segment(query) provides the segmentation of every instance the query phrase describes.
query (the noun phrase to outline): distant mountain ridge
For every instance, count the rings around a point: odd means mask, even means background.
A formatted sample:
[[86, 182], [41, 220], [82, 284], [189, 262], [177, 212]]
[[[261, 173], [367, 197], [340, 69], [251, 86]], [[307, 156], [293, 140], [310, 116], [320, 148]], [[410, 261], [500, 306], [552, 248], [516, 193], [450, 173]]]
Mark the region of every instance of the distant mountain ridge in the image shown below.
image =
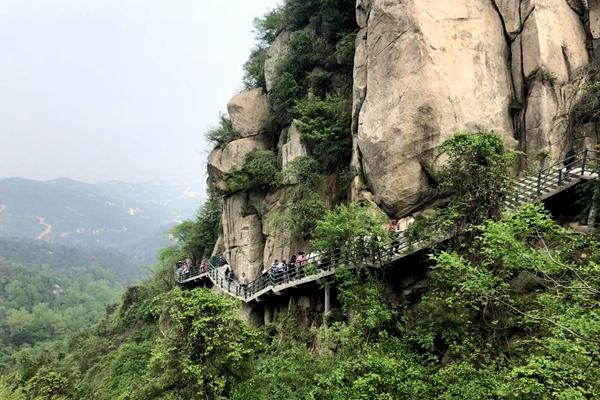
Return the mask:
[[22, 239], [68, 246], [82, 246], [86, 248], [112, 248], [128, 254], [134, 260], [146, 263], [152, 261], [156, 253], [166, 242], [165, 232], [176, 222], [193, 217], [202, 200], [200, 195], [183, 186], [158, 182], [132, 183], [115, 181], [93, 184], [62, 178], [46, 181], [40, 181], [18, 178], [0, 179], [0, 238]]

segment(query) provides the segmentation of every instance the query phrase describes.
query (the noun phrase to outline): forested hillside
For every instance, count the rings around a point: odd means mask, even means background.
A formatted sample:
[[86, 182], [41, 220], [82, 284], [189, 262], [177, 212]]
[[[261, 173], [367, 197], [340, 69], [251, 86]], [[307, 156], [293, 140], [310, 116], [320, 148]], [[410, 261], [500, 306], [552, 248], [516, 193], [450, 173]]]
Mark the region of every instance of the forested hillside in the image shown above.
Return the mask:
[[[510, 6], [495, 8], [496, 2], [461, 2], [451, 11], [446, 3], [407, 1], [288, 0], [257, 22], [258, 44], [246, 65], [244, 101], [251, 97], [261, 110], [259, 128], [250, 131], [225, 115], [207, 137], [216, 146], [209, 158], [209, 197], [193, 220], [184, 221], [171, 231], [176, 243], [163, 249], [151, 276], [126, 290], [117, 304], [107, 307], [97, 323], [89, 325], [113, 296], [109, 278], [93, 269], [57, 280], [40, 269], [12, 265], [0, 291], [3, 343], [7, 347], [0, 382], [0, 399], [23, 400], [204, 399], [441, 400], [600, 400], [600, 240], [594, 221], [599, 205], [598, 156], [588, 159], [590, 169], [573, 170], [571, 156], [547, 175], [556, 174], [557, 190], [565, 195], [553, 207], [585, 210], [580, 217], [567, 212], [571, 223], [589, 222], [578, 231], [560, 226], [541, 200], [543, 174], [534, 166], [528, 194], [514, 190], [518, 167], [548, 158], [515, 150], [517, 115], [525, 118], [519, 98], [532, 99], [529, 109], [537, 107], [533, 90], [510, 102], [510, 93], [539, 81], [554, 88], [558, 79], [538, 69], [519, 89], [502, 75], [503, 91], [493, 91], [482, 107], [506, 107], [500, 113], [489, 112], [511, 126], [511, 132], [489, 132], [459, 112], [435, 105], [477, 99], [481, 93], [454, 94], [431, 104], [412, 102], [422, 94], [418, 85], [444, 93], [462, 82], [451, 74], [465, 74], [459, 61], [482, 63], [491, 74], [490, 58], [506, 61], [507, 41], [532, 39], [534, 33], [500, 29], [511, 20], [499, 18]], [[218, 268], [235, 273], [275, 279], [267, 261], [279, 254], [293, 254], [302, 246], [335, 265], [335, 274], [318, 279], [311, 290], [299, 284], [250, 304], [239, 301], [211, 285], [211, 279], [177, 283], [173, 267], [182, 259], [197, 264], [217, 259], [221, 264], [204, 273], [220, 277]], [[350, 84], [355, 56], [364, 61], [362, 73], [385, 59], [385, 72], [419, 76], [407, 98], [367, 99], [366, 85]], [[476, 35], [460, 24], [493, 30], [502, 37], [497, 51], [431, 68], [416, 63], [432, 61], [431, 51], [482, 50]], [[410, 130], [386, 142], [375, 128], [398, 122], [389, 115], [398, 109], [419, 109], [417, 117], [401, 120], [427, 137], [414, 139]], [[521, 27], [528, 22], [522, 11], [542, 22], [551, 8], [576, 18], [589, 14], [563, 3], [515, 10]], [[600, 111], [597, 81], [586, 88], [585, 109], [574, 117], [596, 124]], [[384, 251], [394, 253], [401, 237], [414, 247], [410, 255], [387, 263]], [[386, 75], [368, 75], [370, 92], [380, 93], [392, 84]], [[425, 204], [400, 233], [389, 225]], [[389, 61], [389, 52], [405, 51], [410, 37], [413, 57]], [[400, 163], [380, 174], [389, 159], [377, 156], [383, 149]], [[85, 328], [55, 341], [71, 323]], [[406, 192], [380, 182], [388, 173]], [[88, 309], [75, 306], [85, 295], [94, 306]], [[329, 307], [321, 307], [321, 292], [335, 292], [327, 301]], [[276, 58], [271, 50], [281, 40], [287, 44]], [[436, 48], [425, 41], [435, 39], [454, 46]], [[451, 34], [428, 35], [442, 26]], [[233, 114], [244, 108], [236, 103], [231, 109]], [[514, 198], [526, 204], [512, 208]], [[262, 318], [252, 320], [262, 306]], [[453, 128], [471, 126], [473, 132]], [[357, 35], [355, 11], [361, 30]], [[401, 23], [409, 28], [396, 32]]]
[[53, 265], [29, 264], [19, 264], [0, 259], [0, 369], [12, 368], [19, 359], [24, 359], [34, 354], [43, 353], [45, 347], [64, 338], [68, 334], [91, 326], [106, 313], [107, 308], [117, 300], [124, 287], [123, 280], [117, 278], [115, 272], [109, 269], [90, 265], [86, 267], [58, 270]]
[[19, 239], [42, 242], [70, 247], [81, 247], [92, 251], [112, 249], [126, 257], [125, 263], [151, 264], [156, 261], [155, 256], [159, 249], [167, 244], [166, 232], [178, 221], [191, 217], [201, 200], [198, 194], [178, 185], [153, 182], [143, 184], [116, 182], [89, 184], [67, 179], [60, 179], [44, 182], [15, 178], [0, 180], [0, 239]]
[[[595, 399], [600, 391], [600, 365], [596, 356], [599, 349], [600, 319], [598, 303], [600, 251], [596, 237], [578, 235], [558, 227], [540, 206], [528, 206], [497, 221], [483, 223], [469, 246], [452, 246], [434, 254], [425, 266], [430, 268], [428, 290], [417, 303], [392, 301], [380, 274], [367, 269], [341, 271], [331, 283], [340, 289], [341, 308], [323, 324], [310, 330], [300, 326], [300, 315], [290, 314], [258, 331], [238, 319], [236, 302], [206, 289], [183, 290], [173, 285], [171, 266], [178, 254], [163, 258], [163, 266], [150, 281], [128, 290], [121, 304], [90, 331], [82, 332], [41, 352], [18, 353], [16, 369], [4, 379], [0, 392], [5, 399], [190, 399], [194, 398], [271, 399], [433, 399]], [[321, 229], [327, 230], [328, 216]]]

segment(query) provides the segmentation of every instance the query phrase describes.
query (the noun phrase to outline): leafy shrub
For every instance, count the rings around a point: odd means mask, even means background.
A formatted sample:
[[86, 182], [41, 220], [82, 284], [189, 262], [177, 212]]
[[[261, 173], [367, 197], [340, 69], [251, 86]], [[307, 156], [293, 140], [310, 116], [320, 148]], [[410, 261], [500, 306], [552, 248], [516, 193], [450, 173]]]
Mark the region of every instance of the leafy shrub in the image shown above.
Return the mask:
[[512, 181], [510, 170], [515, 153], [505, 148], [500, 134], [485, 132], [481, 132], [476, 134], [460, 133], [444, 142], [440, 147], [439, 161], [444, 155], [447, 159], [436, 174], [441, 195], [451, 195], [449, 206], [439, 210], [430, 218], [420, 218], [409, 229], [407, 233], [409, 239], [428, 239], [443, 232], [451, 231], [459, 235], [454, 238], [456, 242], [470, 243], [464, 235], [472, 236], [477, 234], [468, 230], [489, 219], [499, 219], [502, 214], [508, 190]]
[[357, 3], [353, 0], [321, 0], [321, 7], [319, 14], [321, 21], [320, 31], [325, 38], [330, 42], [335, 42], [349, 33], [357, 30], [356, 20], [354, 11]]
[[310, 93], [315, 96], [321, 98], [325, 95], [329, 88], [333, 73], [327, 71], [321, 68], [315, 68], [309, 73], [307, 77], [309, 89]]
[[198, 262], [210, 256], [219, 234], [221, 219], [221, 202], [215, 195], [211, 195], [209, 199], [203, 204], [199, 210], [195, 221], [185, 221], [173, 228], [170, 233], [179, 243], [184, 253], [194, 261]]
[[301, 96], [303, 92], [303, 88], [296, 81], [291, 73], [283, 72], [275, 81], [272, 89], [269, 93], [269, 98], [271, 106], [271, 121], [268, 122], [272, 128], [268, 130], [273, 133], [278, 133], [277, 131], [290, 124], [292, 120], [292, 110], [297, 101]]
[[303, 156], [295, 159], [288, 164], [285, 169], [284, 174], [289, 181], [302, 186], [302, 189], [313, 190], [318, 186], [321, 176], [322, 168], [318, 161], [309, 156]]
[[236, 139], [239, 138], [239, 134], [234, 130], [232, 123], [228, 116], [221, 114], [219, 116], [219, 122], [217, 126], [208, 130], [206, 133], [207, 140], [213, 144], [217, 148], [223, 147], [227, 144]]
[[163, 334], [159, 337], [153, 350], [148, 374], [151, 384], [146, 387], [142, 396], [137, 398], [161, 398], [170, 392], [178, 396], [174, 398], [196, 398], [200, 395], [204, 398], [215, 399], [224, 398], [249, 368], [250, 357], [260, 348], [259, 335], [238, 318], [237, 302], [229, 298], [213, 293], [209, 290], [199, 288], [187, 291], [176, 289], [162, 296], [163, 312], [167, 321], [162, 329]]
[[355, 53], [355, 46], [357, 34], [354, 31], [343, 36], [340, 40], [336, 45], [335, 55], [338, 64], [344, 66], [352, 67], [354, 59]]
[[294, 109], [302, 139], [306, 141], [312, 149], [312, 154], [323, 166], [326, 171], [334, 171], [338, 168], [349, 164], [352, 143], [351, 136], [351, 114], [349, 103], [343, 98], [339, 96], [328, 95], [325, 99], [312, 98], [298, 103]]
[[515, 154], [505, 148], [502, 138], [499, 134], [487, 132], [481, 132], [476, 134], [461, 133], [445, 141], [440, 148], [442, 154], [448, 156], [448, 161], [439, 172], [438, 177], [442, 192], [453, 194], [453, 206], [460, 208], [465, 220], [462, 224], [470, 223], [477, 224], [491, 218], [498, 219], [504, 207], [504, 201], [511, 182], [510, 169]]
[[326, 206], [318, 193], [312, 193], [307, 197], [293, 204], [290, 210], [290, 216], [294, 229], [294, 233], [302, 238], [307, 239], [316, 226], [317, 222], [323, 215], [326, 210]]
[[316, 65], [319, 59], [319, 55], [315, 51], [319, 39], [312, 29], [306, 28], [294, 33], [289, 43], [285, 54], [277, 67], [280, 73], [290, 73], [296, 81], [301, 82], [305, 77]]
[[248, 60], [246, 62], [243, 67], [244, 71], [244, 76], [243, 81], [245, 89], [262, 88], [266, 91], [266, 83], [264, 69], [266, 59], [267, 47], [258, 46], [253, 49]]
[[269, 150], [253, 150], [247, 155], [244, 166], [240, 169], [234, 170], [226, 180], [226, 186], [228, 194], [252, 190], [270, 190], [275, 189], [281, 186], [283, 178], [282, 173], [278, 170], [276, 154]]
[[291, 30], [297, 30], [305, 27], [319, 12], [321, 0], [286, 0], [284, 4], [282, 12], [283, 14], [283, 20], [286, 27]]
[[286, 27], [285, 15], [285, 11], [283, 7], [276, 7], [276, 8], [267, 13], [264, 17], [255, 19], [254, 23], [256, 38], [261, 45], [269, 46], [276, 38]]
[[[333, 210], [327, 211], [324, 215], [317, 223], [312, 235], [313, 239], [310, 243], [317, 249], [326, 253], [339, 252], [343, 259], [348, 260], [356, 257], [357, 253], [362, 254], [364, 246], [369, 246], [376, 247], [385, 245], [387, 234], [383, 227], [386, 221], [385, 216], [378, 210], [355, 203], [348, 205], [339, 205]], [[370, 242], [365, 244], [356, 238], [369, 238]], [[383, 240], [379, 242], [375, 241], [378, 237]]]

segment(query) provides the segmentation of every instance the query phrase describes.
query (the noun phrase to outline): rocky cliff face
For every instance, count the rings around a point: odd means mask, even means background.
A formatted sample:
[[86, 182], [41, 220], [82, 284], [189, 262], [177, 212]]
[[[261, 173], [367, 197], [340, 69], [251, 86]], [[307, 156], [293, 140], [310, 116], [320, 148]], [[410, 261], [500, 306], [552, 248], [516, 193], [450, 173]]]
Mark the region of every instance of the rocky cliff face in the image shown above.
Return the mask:
[[[508, 145], [524, 152], [522, 167], [536, 167], [560, 158], [572, 141], [567, 134], [567, 113], [580, 92], [581, 70], [592, 62], [600, 37], [600, 0], [393, 0], [357, 0], [356, 17], [360, 30], [356, 40], [353, 91], [353, 164], [361, 173], [354, 183], [351, 198], [373, 200], [391, 216], [402, 217], [429, 204], [435, 196], [434, 170], [437, 146], [459, 131], [495, 131], [503, 134]], [[223, 230], [216, 252], [224, 250], [239, 277], [243, 271], [252, 279], [275, 258], [287, 259], [294, 253], [307, 247], [305, 241], [293, 239], [286, 231], [273, 228], [278, 215], [290, 207], [294, 200], [288, 188], [295, 183], [286, 181], [287, 186], [271, 194], [250, 193], [230, 196], [224, 199]], [[308, 153], [294, 124], [285, 130], [277, 143], [265, 133], [269, 107], [266, 94], [260, 88], [238, 94], [228, 105], [229, 116], [240, 138], [211, 153], [208, 165], [210, 179], [215, 187], [224, 189], [225, 179], [234, 168], [241, 168], [248, 153], [254, 149], [271, 149], [277, 152], [280, 167]], [[293, 36], [284, 30], [266, 53], [265, 72], [266, 88], [271, 90], [277, 77], [277, 65]], [[332, 205], [338, 190], [334, 185], [321, 191]]]
[[402, 216], [420, 208], [431, 200], [434, 185], [430, 173], [434, 165], [434, 151], [441, 142], [458, 131], [492, 130], [504, 134], [506, 141], [526, 153], [528, 166], [558, 159], [570, 144], [566, 132], [566, 113], [576, 94], [578, 71], [589, 63], [593, 52], [590, 42], [598, 36], [598, 1], [554, 0], [458, 0], [444, 2], [432, 0], [387, 1], [381, 0], [358, 0], [357, 5], [357, 21], [361, 29], [357, 39], [354, 94], [354, 164], [363, 170], [366, 180], [361, 187], [355, 187], [354, 198], [362, 188], [370, 190], [378, 203], [391, 215]]

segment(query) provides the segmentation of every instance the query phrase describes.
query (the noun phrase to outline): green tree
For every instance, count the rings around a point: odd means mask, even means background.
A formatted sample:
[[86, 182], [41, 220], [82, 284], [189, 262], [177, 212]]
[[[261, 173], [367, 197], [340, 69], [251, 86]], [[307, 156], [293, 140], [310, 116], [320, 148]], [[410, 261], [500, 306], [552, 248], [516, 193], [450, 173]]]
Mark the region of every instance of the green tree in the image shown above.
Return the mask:
[[309, 144], [313, 155], [326, 171], [334, 171], [349, 164], [352, 144], [351, 135], [351, 114], [349, 104], [343, 97], [327, 95], [325, 99], [314, 98], [298, 103], [294, 109], [302, 139]]
[[385, 246], [387, 238], [387, 233], [384, 227], [386, 219], [382, 212], [373, 208], [354, 203], [349, 205], [339, 205], [333, 210], [327, 211], [322, 219], [318, 221], [312, 235], [311, 245], [322, 253], [339, 254], [341, 262], [346, 263], [361, 258], [365, 248], [376, 250]]
[[239, 379], [245, 376], [251, 357], [260, 345], [258, 334], [238, 319], [235, 309], [236, 302], [226, 297], [215, 294], [205, 289], [197, 289], [189, 291], [175, 289], [163, 296], [160, 303], [164, 304], [156, 311], [164, 314], [165, 325], [161, 328], [163, 333], [154, 349], [150, 367], [150, 384], [145, 391], [145, 399], [162, 398], [169, 393], [173, 393], [174, 398], [183, 399], [201, 397], [208, 399], [220, 399], [227, 395]]
[[282, 184], [283, 174], [278, 170], [276, 154], [269, 150], [252, 150], [246, 157], [244, 165], [241, 169], [234, 170], [226, 180], [226, 185], [228, 193], [233, 193], [254, 190], [270, 190], [278, 188]]
[[499, 219], [505, 207], [505, 202], [512, 180], [510, 172], [515, 153], [505, 148], [501, 136], [495, 133], [481, 132], [476, 134], [460, 133], [442, 143], [437, 159], [441, 164], [435, 174], [439, 187], [440, 196], [449, 196], [450, 200], [447, 206], [438, 210], [433, 217], [427, 218], [419, 217], [406, 234], [410, 240], [435, 238], [448, 233], [454, 236], [455, 243], [463, 243], [468, 245], [477, 234], [475, 227], [488, 219]]
[[236, 132], [231, 121], [228, 116], [224, 114], [219, 114], [219, 120], [218, 125], [210, 129], [206, 133], [206, 139], [210, 142], [217, 148], [221, 148], [232, 141], [240, 137], [238, 132]]
[[173, 228], [170, 233], [180, 245], [182, 250], [185, 255], [191, 257], [194, 262], [199, 262], [203, 259], [208, 258], [212, 252], [220, 230], [222, 207], [221, 202], [216, 195], [211, 195], [207, 201], [203, 204], [199, 210], [195, 221], [185, 221]]

